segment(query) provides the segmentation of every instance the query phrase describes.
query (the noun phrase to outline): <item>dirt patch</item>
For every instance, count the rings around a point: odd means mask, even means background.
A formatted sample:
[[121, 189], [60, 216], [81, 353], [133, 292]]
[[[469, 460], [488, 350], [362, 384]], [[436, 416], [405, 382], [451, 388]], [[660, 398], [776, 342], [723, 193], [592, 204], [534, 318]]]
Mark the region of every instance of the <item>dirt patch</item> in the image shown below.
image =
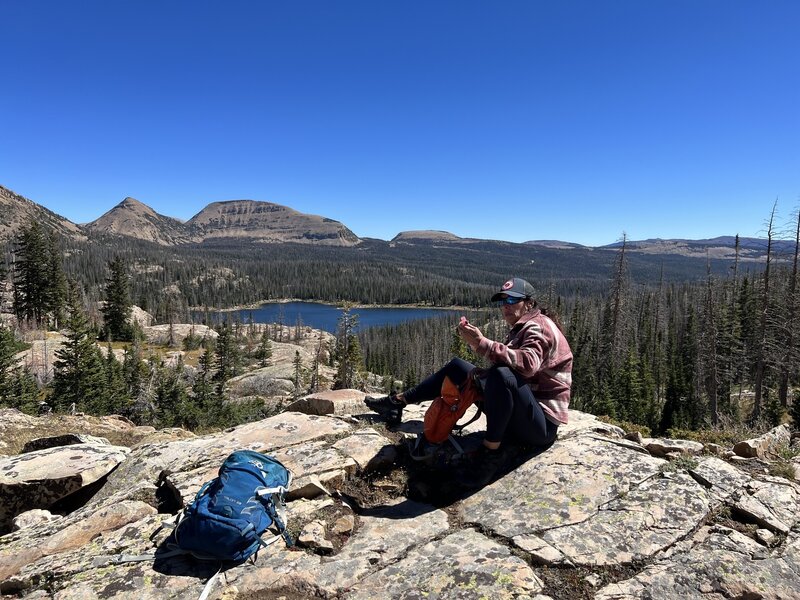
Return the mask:
[[554, 600], [590, 600], [595, 597], [597, 590], [607, 585], [631, 578], [641, 571], [647, 565], [643, 564], [635, 564], [626, 566], [580, 568], [572, 567], [535, 567], [534, 571], [544, 584], [544, 593]]

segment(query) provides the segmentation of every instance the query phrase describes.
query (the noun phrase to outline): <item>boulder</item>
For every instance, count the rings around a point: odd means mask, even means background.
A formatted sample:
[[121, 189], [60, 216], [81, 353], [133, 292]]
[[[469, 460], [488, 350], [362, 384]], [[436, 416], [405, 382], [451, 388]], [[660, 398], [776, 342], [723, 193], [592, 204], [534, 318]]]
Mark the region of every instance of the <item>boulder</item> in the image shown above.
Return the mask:
[[326, 536], [325, 523], [316, 520], [307, 524], [302, 530], [297, 540], [299, 545], [317, 551], [324, 553], [328, 553], [332, 552], [334, 548], [333, 544]]
[[19, 514], [12, 520], [12, 531], [16, 531], [57, 520], [63, 518], [59, 515], [54, 515], [48, 511], [43, 509], [33, 509]]
[[214, 340], [218, 337], [218, 333], [213, 329], [205, 325], [197, 324], [164, 324], [144, 327], [143, 332], [148, 343], [155, 344], [159, 344], [164, 345], [168, 344], [171, 336], [175, 345], [180, 346], [185, 338], [191, 335], [204, 339]]
[[674, 454], [696, 455], [701, 454], [704, 448], [702, 443], [688, 440], [677, 440], [661, 438], [654, 439], [652, 438], [642, 438], [641, 444], [654, 456], [663, 457]]
[[67, 435], [74, 436], [89, 435], [108, 440], [113, 445], [130, 447], [140, 442], [156, 431], [153, 427], [135, 425], [129, 420], [118, 415], [103, 416], [50, 414], [42, 416], [31, 416], [14, 409], [0, 409], [0, 452], [10, 455], [19, 453], [27, 443], [37, 439]]
[[107, 439], [95, 436], [84, 434], [65, 434], [61, 435], [35, 439], [28, 442], [22, 448], [21, 453], [26, 453], [55, 447], [79, 444], [109, 445], [110, 443]]
[[21, 512], [35, 508], [49, 508], [57, 502], [105, 477], [120, 463], [126, 459], [129, 449], [103, 444], [83, 444], [61, 446], [5, 458], [0, 461], [0, 533], [10, 529], [12, 519]]
[[359, 390], [349, 389], [339, 389], [320, 392], [303, 397], [288, 406], [287, 410], [316, 415], [345, 415], [362, 414], [370, 411], [364, 404], [365, 393]]
[[776, 452], [781, 448], [788, 447], [791, 440], [790, 429], [786, 424], [774, 428], [761, 436], [743, 441], [736, 444], [733, 449], [736, 454], [742, 457], [749, 458], [757, 457], [764, 458]]
[[295, 386], [290, 377], [283, 377], [285, 370], [271, 367], [264, 367], [230, 379], [226, 384], [226, 391], [233, 399], [253, 396], [266, 397], [288, 397], [294, 393]]

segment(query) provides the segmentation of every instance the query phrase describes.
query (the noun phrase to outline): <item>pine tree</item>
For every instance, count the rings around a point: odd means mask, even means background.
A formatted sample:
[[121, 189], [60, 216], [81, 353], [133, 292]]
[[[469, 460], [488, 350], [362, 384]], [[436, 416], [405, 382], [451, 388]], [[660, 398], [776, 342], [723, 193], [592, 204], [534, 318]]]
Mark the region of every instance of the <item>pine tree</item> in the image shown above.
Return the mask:
[[470, 353], [469, 347], [457, 331], [454, 331], [452, 335], [452, 341], [450, 347], [450, 355], [453, 357], [457, 357], [467, 361], [474, 360]]
[[48, 238], [47, 248], [48, 252], [46, 297], [46, 310], [50, 317], [52, 325], [57, 329], [64, 316], [64, 312], [66, 304], [68, 291], [68, 284], [62, 262], [62, 252], [59, 246], [57, 235], [52, 231]]
[[104, 293], [104, 303], [101, 310], [104, 318], [105, 335], [108, 339], [117, 340], [131, 340], [131, 328], [129, 323], [132, 309], [132, 304], [130, 296], [128, 276], [125, 264], [121, 257], [118, 256], [108, 263], [110, 274], [106, 281]]
[[272, 344], [268, 334], [268, 330], [265, 326], [265, 328], [261, 335], [259, 345], [256, 351], [256, 357], [259, 361], [260, 367], [265, 367], [270, 366], [272, 354]]
[[186, 427], [193, 424], [194, 415], [188, 414], [188, 394], [181, 376], [183, 369], [183, 365], [181, 361], [174, 367], [161, 366], [159, 369], [155, 393], [156, 417], [158, 424], [163, 427]]
[[28, 225], [22, 228], [16, 239], [16, 245], [14, 251], [13, 276], [14, 298], [14, 311], [19, 321], [33, 321], [37, 326], [44, 324], [49, 304], [48, 299], [48, 281], [50, 262], [48, 254], [47, 239], [43, 230], [37, 221], [31, 221]]
[[334, 389], [356, 388], [358, 374], [364, 370], [363, 357], [358, 339], [355, 334], [358, 322], [357, 316], [350, 313], [349, 307], [345, 307], [339, 321], [335, 353], [338, 362], [338, 366], [334, 382]]
[[12, 374], [15, 364], [14, 356], [17, 350], [14, 335], [12, 331], [4, 326], [0, 326], [0, 404], [10, 406], [12, 401], [11, 392], [11, 384]]
[[108, 408], [104, 367], [103, 360], [94, 340], [94, 333], [85, 314], [79, 305], [77, 298], [77, 291], [74, 287], [70, 290], [69, 305], [69, 313], [66, 323], [67, 339], [63, 346], [56, 353], [57, 360], [54, 365], [53, 394], [54, 406], [63, 411], [73, 403], [80, 410], [94, 414], [107, 414]]
[[115, 356], [110, 342], [106, 347], [105, 372], [106, 384], [107, 408], [110, 413], [125, 415], [129, 413], [132, 402], [128, 389], [125, 376], [125, 370], [123, 365]]
[[194, 428], [218, 424], [224, 420], [224, 399], [220, 394], [215, 392], [213, 381], [213, 375], [215, 359], [214, 353], [210, 348], [206, 348], [199, 358], [197, 371], [192, 387], [193, 413], [194, 417], [193, 422]]
[[239, 374], [241, 367], [241, 354], [233, 331], [227, 322], [217, 329], [218, 335], [215, 347], [215, 353], [216, 357], [215, 364], [216, 370], [213, 377], [213, 381], [218, 382], [222, 385], [229, 379]]
[[27, 368], [21, 367], [16, 367], [11, 372], [7, 381], [10, 406], [28, 414], [36, 414], [38, 410], [38, 404], [42, 394], [34, 376]]
[[299, 351], [295, 351], [295, 356], [293, 360], [293, 366], [294, 372], [293, 376], [294, 382], [294, 399], [296, 400], [300, 397], [301, 393], [302, 379], [302, 362], [301, 357]]

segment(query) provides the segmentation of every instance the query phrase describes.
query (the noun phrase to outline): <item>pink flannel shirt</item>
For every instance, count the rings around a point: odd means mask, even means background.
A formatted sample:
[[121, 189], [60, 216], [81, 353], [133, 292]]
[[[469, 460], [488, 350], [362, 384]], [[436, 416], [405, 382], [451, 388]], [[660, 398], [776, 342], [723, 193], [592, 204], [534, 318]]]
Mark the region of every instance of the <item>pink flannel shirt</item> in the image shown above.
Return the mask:
[[548, 419], [557, 424], [567, 424], [570, 395], [573, 356], [567, 340], [552, 320], [543, 314], [537, 308], [522, 316], [511, 329], [504, 344], [484, 337], [480, 340], [476, 352], [494, 364], [501, 364], [509, 367], [526, 380]]

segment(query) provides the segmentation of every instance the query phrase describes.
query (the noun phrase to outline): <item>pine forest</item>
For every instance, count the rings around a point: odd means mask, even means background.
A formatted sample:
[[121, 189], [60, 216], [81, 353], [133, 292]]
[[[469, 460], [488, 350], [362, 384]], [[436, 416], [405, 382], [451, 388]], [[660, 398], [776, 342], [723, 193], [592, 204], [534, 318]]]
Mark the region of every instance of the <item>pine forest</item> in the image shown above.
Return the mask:
[[[459, 313], [465, 315], [490, 338], [503, 341], [507, 328], [487, 300], [501, 282], [514, 275], [535, 283], [538, 305], [557, 315], [574, 353], [572, 407], [634, 426], [655, 436], [766, 427], [790, 419], [800, 423], [800, 342], [800, 302], [797, 288], [800, 218], [795, 214], [783, 228], [774, 209], [766, 224], [763, 257], [757, 261], [740, 256], [738, 236], [733, 243], [734, 259], [655, 257], [632, 252], [624, 235], [617, 245], [583, 254], [497, 242], [474, 243], [470, 246], [394, 245], [371, 239], [352, 249], [298, 244], [262, 244], [256, 247], [227, 242], [168, 248], [131, 239], [90, 236], [87, 241], [64, 240], [38, 222], [30, 222], [7, 244], [0, 268], [5, 318], [0, 329], [0, 404], [31, 412], [46, 410], [121, 414], [138, 423], [206, 430], [258, 418], [270, 410], [256, 397], [240, 403], [226, 402], [226, 382], [243, 372], [270, 364], [272, 343], [302, 338], [302, 324], [265, 325], [229, 322], [217, 324], [214, 339], [190, 334], [178, 345], [171, 339], [173, 325], [195, 322], [196, 326], [213, 324], [207, 314], [216, 309], [252, 305], [272, 299], [316, 300], [339, 304], [461, 307], [453, 316], [360, 330], [356, 319], [345, 309], [337, 334], [325, 343], [321, 335], [311, 364], [303, 364], [299, 352], [293, 361], [294, 398], [323, 386], [320, 365], [333, 369], [333, 387], [377, 387], [386, 390], [415, 384], [455, 355], [478, 362], [454, 332]], [[35, 374], [16, 362], [15, 355], [31, 345], [24, 340], [31, 331], [61, 331], [65, 337], [49, 374]], [[147, 342], [131, 317], [134, 305], [148, 312], [171, 332], [165, 346], [184, 350], [187, 358], [169, 362]]]

